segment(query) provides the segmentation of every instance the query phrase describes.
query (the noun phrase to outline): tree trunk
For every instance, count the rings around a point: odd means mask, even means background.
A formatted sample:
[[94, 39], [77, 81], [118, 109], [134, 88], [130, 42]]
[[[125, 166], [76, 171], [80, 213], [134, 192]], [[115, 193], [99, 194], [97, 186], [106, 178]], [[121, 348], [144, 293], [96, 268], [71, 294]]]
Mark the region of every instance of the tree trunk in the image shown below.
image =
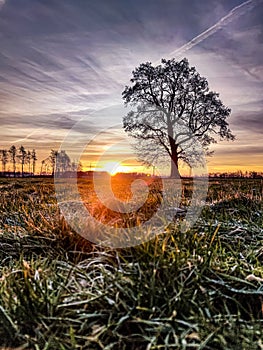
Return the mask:
[[177, 151], [176, 153], [172, 153], [171, 161], [171, 165], [170, 176], [171, 178], [175, 178], [180, 179], [180, 174], [178, 168], [178, 160]]
[[169, 136], [169, 140], [171, 152], [171, 163], [170, 176], [171, 178], [175, 178], [180, 179], [180, 175], [178, 167], [178, 146], [173, 138]]

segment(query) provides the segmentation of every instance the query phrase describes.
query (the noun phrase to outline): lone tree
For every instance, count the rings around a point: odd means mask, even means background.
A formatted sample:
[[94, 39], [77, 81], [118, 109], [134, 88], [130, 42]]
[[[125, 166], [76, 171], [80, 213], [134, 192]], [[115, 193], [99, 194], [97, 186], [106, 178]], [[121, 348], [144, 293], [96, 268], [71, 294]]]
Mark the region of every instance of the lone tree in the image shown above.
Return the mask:
[[219, 94], [210, 90], [206, 78], [200, 76], [194, 67], [189, 67], [189, 61], [185, 58], [180, 61], [162, 59], [161, 65], [155, 66], [148, 62], [143, 63], [132, 72], [131, 86], [126, 86], [122, 94], [125, 104], [137, 108], [128, 113], [123, 119], [123, 127], [126, 132], [137, 140], [136, 147], [140, 160], [147, 164], [151, 164], [155, 160], [168, 156], [171, 162], [171, 177], [179, 177], [178, 160], [181, 159], [191, 166], [200, 160], [200, 152], [196, 146], [196, 141], [198, 140], [206, 154], [210, 154], [208, 147], [212, 143], [217, 143], [216, 138], [231, 140], [235, 139], [226, 120], [230, 114], [231, 110], [223, 104], [219, 98]]

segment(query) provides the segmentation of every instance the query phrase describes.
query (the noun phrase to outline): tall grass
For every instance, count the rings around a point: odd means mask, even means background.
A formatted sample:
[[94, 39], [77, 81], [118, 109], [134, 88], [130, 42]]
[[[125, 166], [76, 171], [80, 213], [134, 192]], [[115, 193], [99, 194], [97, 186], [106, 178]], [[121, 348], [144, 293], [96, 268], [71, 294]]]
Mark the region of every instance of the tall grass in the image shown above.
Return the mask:
[[[175, 225], [169, 225], [166, 232], [150, 241], [133, 248], [117, 249], [101, 248], [83, 239], [72, 231], [60, 214], [56, 203], [52, 180], [33, 180], [13, 179], [1, 182], [0, 257], [0, 342], [1, 346], [18, 347], [22, 349], [115, 349], [140, 350], [163, 349], [263, 349], [263, 264], [262, 185], [260, 180], [219, 181], [210, 185], [206, 206], [195, 226], [185, 233], [180, 232]], [[184, 191], [185, 195], [192, 189], [186, 183]]]

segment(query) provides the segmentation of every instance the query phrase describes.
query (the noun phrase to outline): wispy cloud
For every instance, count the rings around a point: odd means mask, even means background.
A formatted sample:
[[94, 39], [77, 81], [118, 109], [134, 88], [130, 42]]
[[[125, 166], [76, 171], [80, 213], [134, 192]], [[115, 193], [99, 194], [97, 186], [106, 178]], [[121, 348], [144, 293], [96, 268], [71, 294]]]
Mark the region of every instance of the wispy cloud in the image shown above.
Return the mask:
[[[146, 61], [159, 62], [161, 57], [188, 57], [191, 65], [195, 65], [198, 71], [208, 79], [210, 88], [219, 92], [224, 103], [232, 108], [231, 128], [240, 134], [243, 127], [251, 137], [250, 146], [251, 154], [256, 151], [252, 146], [256, 130], [260, 128], [262, 104], [263, 54], [262, 31], [262, 0], [222, 0], [218, 1], [180, 0], [160, 0], [144, 2], [137, 0], [129, 1], [117, 0], [111, 3], [106, 0], [91, 3], [82, 1], [45, 2], [30, 0], [23, 2], [16, 0], [9, 1], [0, 0], [0, 83], [0, 125], [0, 143], [7, 148], [12, 142], [35, 145], [46, 150], [59, 145], [75, 123], [84, 116], [90, 124], [90, 133], [94, 133], [109, 122], [119, 123], [127, 110], [108, 110], [100, 112], [102, 108], [116, 104], [122, 104], [121, 93], [125, 85], [129, 83], [132, 70], [141, 63]], [[85, 131], [80, 128], [76, 132], [76, 138], [83, 139]], [[90, 111], [98, 111], [96, 115], [91, 116]], [[227, 145], [227, 153], [232, 151]], [[242, 144], [238, 140], [235, 145]]]
[[209, 37], [217, 32], [221, 29], [226, 26], [230, 23], [254, 8], [258, 4], [262, 3], [262, 0], [249, 0], [233, 8], [228, 14], [221, 18], [221, 19], [208, 29], [204, 31], [185, 44], [179, 48], [169, 53], [169, 57], [170, 56], [178, 58], [182, 56], [186, 52], [202, 42]]

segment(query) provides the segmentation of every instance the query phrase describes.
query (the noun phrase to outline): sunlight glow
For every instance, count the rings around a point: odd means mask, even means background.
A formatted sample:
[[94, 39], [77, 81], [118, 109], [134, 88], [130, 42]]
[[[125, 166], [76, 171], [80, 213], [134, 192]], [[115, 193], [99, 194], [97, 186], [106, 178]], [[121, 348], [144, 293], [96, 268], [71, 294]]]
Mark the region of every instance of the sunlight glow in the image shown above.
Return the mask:
[[[123, 171], [122, 168], [129, 168], [127, 167], [122, 166], [120, 162], [115, 161], [111, 161], [106, 163], [105, 163], [102, 168], [101, 171], [106, 171], [112, 176], [113, 176], [117, 173]], [[129, 170], [130, 169], [126, 169], [125, 171]]]
[[96, 171], [105, 171], [109, 173], [112, 177], [118, 173], [125, 173], [142, 172], [146, 172], [147, 174], [147, 169], [143, 166], [135, 163], [134, 165], [132, 164], [125, 164], [124, 162], [120, 161], [108, 161], [110, 162], [100, 163], [100, 162], [96, 164], [96, 167], [92, 168]]

